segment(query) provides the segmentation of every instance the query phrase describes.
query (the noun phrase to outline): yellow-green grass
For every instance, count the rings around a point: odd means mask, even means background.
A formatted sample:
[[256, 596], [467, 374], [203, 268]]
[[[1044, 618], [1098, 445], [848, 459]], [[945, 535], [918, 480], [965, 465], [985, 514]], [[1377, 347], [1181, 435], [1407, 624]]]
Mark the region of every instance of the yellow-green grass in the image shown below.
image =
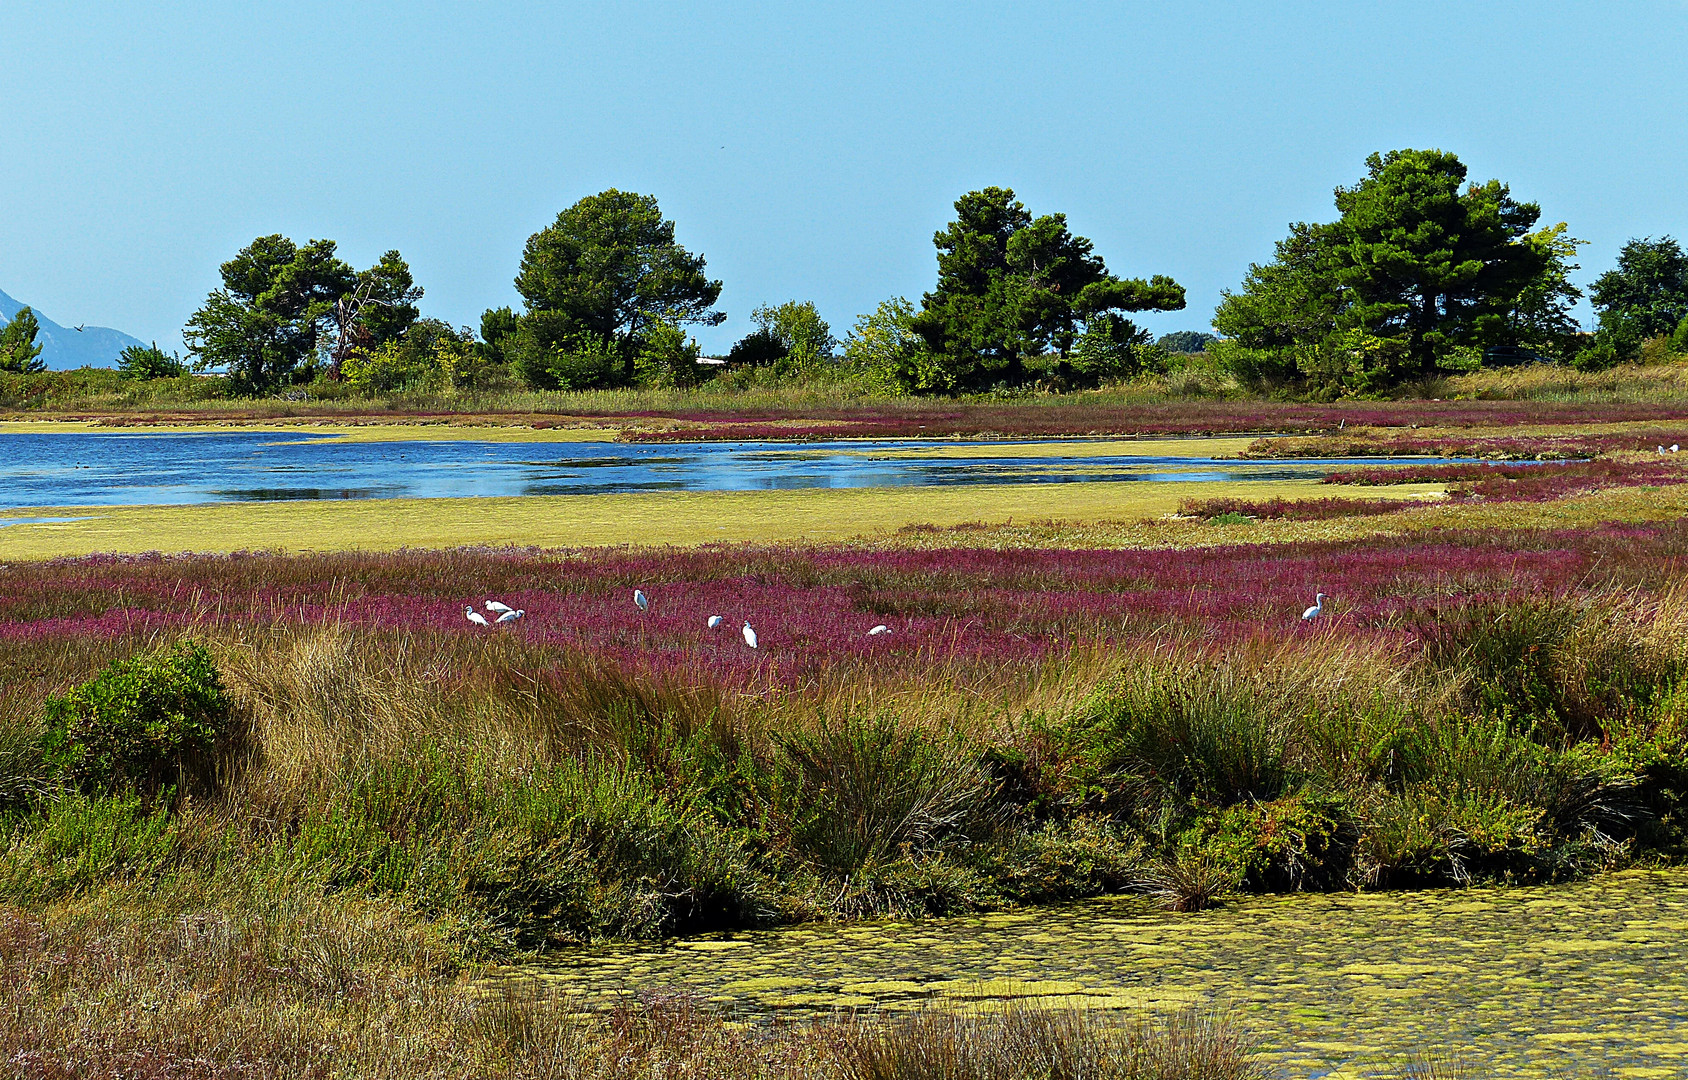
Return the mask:
[[[0, 518], [77, 517], [83, 520], [0, 526], [0, 558], [18, 560], [71, 556], [101, 552], [279, 550], [289, 551], [376, 550], [484, 545], [582, 546], [763, 541], [833, 541], [882, 535], [914, 525], [951, 526], [972, 522], [999, 525], [1050, 519], [1081, 523], [1140, 519], [1174, 513], [1184, 499], [1235, 496], [1266, 500], [1321, 498], [1351, 494], [1310, 480], [1245, 482], [1104, 482], [1050, 485], [984, 485], [963, 487], [577, 495], [493, 498], [302, 501], [165, 506], [21, 509], [3, 512]], [[1352, 491], [1352, 497], [1434, 498], [1443, 492], [1441, 484], [1412, 484]]]
[[[1348, 541], [1371, 537], [1457, 529], [1491, 530], [1587, 528], [1605, 523], [1641, 523], [1669, 521], [1688, 515], [1688, 485], [1613, 488], [1569, 498], [1540, 502], [1452, 503], [1420, 495], [1425, 504], [1401, 511], [1310, 520], [1210, 521], [1175, 515], [1129, 519], [1030, 519], [1002, 524], [965, 525], [952, 530], [906, 534], [896, 538], [897, 545], [927, 547], [1186, 548], [1239, 544]], [[1353, 488], [1318, 486], [1309, 498], [1387, 498], [1406, 491], [1424, 491], [1432, 485], [1405, 485], [1387, 488]], [[1264, 484], [1245, 486], [1267, 498]], [[1240, 485], [1199, 485], [1233, 491]]]
[[[534, 428], [510, 424], [424, 423], [414, 421], [399, 423], [350, 423], [314, 421], [252, 423], [237, 421], [210, 423], [112, 425], [94, 421], [50, 421], [0, 420], [0, 434], [79, 434], [120, 432], [126, 434], [198, 434], [261, 433], [287, 436], [308, 435], [320, 437], [311, 441], [370, 442], [475, 440], [497, 442], [567, 442], [614, 441], [621, 432], [616, 427]], [[303, 441], [281, 439], [277, 442]]]
[[[961, 459], [988, 458], [1084, 458], [1122, 456], [1162, 457], [1234, 457], [1240, 455], [1256, 440], [1254, 436], [1234, 437], [1195, 436], [1184, 438], [1103, 439], [1053, 439], [950, 445], [951, 440], [921, 440], [921, 445], [849, 450], [842, 453], [878, 459], [916, 458]], [[834, 449], [823, 453], [840, 453]]]

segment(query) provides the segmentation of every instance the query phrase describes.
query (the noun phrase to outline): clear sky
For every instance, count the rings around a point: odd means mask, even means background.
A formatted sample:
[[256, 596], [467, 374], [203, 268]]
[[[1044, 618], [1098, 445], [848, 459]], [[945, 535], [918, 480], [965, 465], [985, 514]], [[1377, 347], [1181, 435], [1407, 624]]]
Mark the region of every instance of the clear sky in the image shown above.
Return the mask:
[[990, 184], [1012, 186], [1034, 213], [1061, 211], [1122, 276], [1170, 273], [1190, 290], [1187, 311], [1144, 318], [1154, 331], [1206, 327], [1215, 302], [1294, 220], [1332, 218], [1331, 188], [1356, 181], [1371, 150], [1436, 146], [1460, 154], [1476, 179], [1499, 177], [1585, 240], [1582, 281], [1592, 279], [1631, 235], [1688, 234], [1688, 1], [1558, 3], [1061, 3], [357, 3], [93, 3], [4, 0], [0, 23], [0, 287], [63, 323], [105, 324], [177, 348], [181, 325], [217, 283], [217, 265], [258, 234], [332, 238], [358, 267], [398, 247], [425, 288], [424, 314], [475, 325], [483, 308], [517, 302], [511, 283], [524, 239], [581, 196], [613, 186], [656, 195], [685, 246], [706, 256], [730, 321], [698, 335], [709, 351], [725, 350], [759, 303], [812, 298], [841, 337], [856, 316], [891, 294], [917, 298], [936, 278], [932, 238], [961, 192]]

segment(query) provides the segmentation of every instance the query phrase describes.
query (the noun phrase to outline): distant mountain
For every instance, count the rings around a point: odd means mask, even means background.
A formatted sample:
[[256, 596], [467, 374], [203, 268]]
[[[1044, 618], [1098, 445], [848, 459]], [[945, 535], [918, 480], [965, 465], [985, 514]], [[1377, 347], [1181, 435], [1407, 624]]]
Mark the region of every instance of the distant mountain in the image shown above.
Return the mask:
[[[38, 309], [33, 309], [41, 327], [35, 343], [42, 346], [41, 358], [51, 370], [63, 370], [85, 366], [115, 367], [120, 353], [127, 347], [145, 343], [125, 333], [106, 327], [86, 326], [80, 331], [62, 326], [49, 319]], [[10, 321], [25, 304], [0, 291], [0, 321]]]

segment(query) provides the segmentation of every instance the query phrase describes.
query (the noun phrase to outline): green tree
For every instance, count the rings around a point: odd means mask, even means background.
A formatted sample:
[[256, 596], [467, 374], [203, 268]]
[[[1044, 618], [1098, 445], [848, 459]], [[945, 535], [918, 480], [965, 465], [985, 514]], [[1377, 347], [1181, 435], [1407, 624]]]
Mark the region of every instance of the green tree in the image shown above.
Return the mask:
[[506, 350], [506, 341], [515, 335], [520, 328], [520, 319], [509, 306], [487, 310], [481, 316], [479, 341], [476, 348], [485, 362], [496, 364], [508, 364], [512, 359]]
[[799, 368], [834, 356], [838, 343], [812, 301], [799, 302], [794, 300], [775, 306], [761, 305], [751, 313], [757, 328], [734, 345], [728, 357], [729, 362], [754, 366], [774, 365], [791, 357]]
[[196, 369], [226, 368], [237, 393], [264, 393], [310, 371], [322, 332], [335, 314], [337, 302], [354, 288], [358, 279], [352, 268], [335, 256], [335, 242], [315, 239], [302, 247], [281, 235], [260, 236], [220, 268], [223, 286], [213, 291], [188, 323], [183, 333]]
[[640, 385], [658, 388], [684, 388], [699, 385], [709, 373], [700, 363], [701, 348], [676, 323], [660, 322], [647, 327], [635, 365], [636, 378]]
[[[1595, 348], [1613, 361], [1633, 359], [1645, 339], [1671, 334], [1688, 314], [1688, 257], [1674, 239], [1666, 235], [1658, 240], [1647, 238], [1629, 240], [1619, 253], [1616, 267], [1597, 278], [1590, 290], [1590, 298], [1599, 320]], [[1585, 366], [1604, 366], [1585, 357]]]
[[1436, 150], [1401, 150], [1367, 157], [1367, 174], [1356, 186], [1336, 189], [1337, 222], [1293, 225], [1272, 263], [1251, 266], [1238, 293], [1225, 293], [1213, 323], [1227, 339], [1214, 345], [1217, 356], [1241, 377], [1271, 381], [1301, 378], [1330, 392], [1371, 392], [1397, 380], [1467, 366], [1474, 351], [1486, 345], [1533, 344], [1571, 332], [1568, 312], [1578, 295], [1568, 278], [1577, 244], [1560, 225], [1532, 232], [1541, 212], [1536, 204], [1518, 202], [1500, 180], [1467, 184], [1467, 169], [1454, 155]]
[[39, 359], [44, 347], [34, 343], [39, 332], [39, 321], [30, 307], [24, 305], [0, 331], [0, 371], [21, 374], [35, 373], [45, 369], [45, 362]]
[[1141, 373], [1145, 367], [1145, 347], [1149, 345], [1150, 335], [1127, 319], [1111, 313], [1105, 313], [1089, 321], [1080, 337], [1067, 365], [1071, 370], [1068, 381], [1075, 385], [1093, 385], [1106, 380], [1127, 378]]
[[1547, 264], [1543, 248], [1525, 239], [1540, 216], [1539, 205], [1515, 201], [1501, 181], [1465, 185], [1467, 169], [1454, 155], [1439, 150], [1401, 150], [1367, 157], [1368, 175], [1356, 186], [1336, 190], [1336, 205], [1341, 214], [1336, 280], [1350, 292], [1353, 323], [1380, 337], [1404, 339], [1409, 365], [1428, 375], [1450, 347], [1463, 344], [1501, 344], [1507, 316], [1525, 289], [1540, 278]]
[[1063, 213], [1033, 218], [1010, 189], [992, 187], [966, 194], [955, 202], [957, 219], [933, 237], [938, 251], [939, 276], [936, 288], [926, 295], [912, 325], [923, 341], [928, 358], [911, 389], [923, 391], [978, 390], [999, 383], [1017, 384], [1026, 381], [1025, 359], [1055, 350], [1065, 359], [1076, 342], [1084, 321], [1118, 311], [1179, 310], [1184, 306], [1184, 289], [1168, 277], [1158, 275], [1148, 281], [1119, 279], [1110, 274], [1088, 239], [1070, 233]]
[[1273, 262], [1250, 265], [1239, 293], [1224, 291], [1212, 323], [1226, 338], [1209, 350], [1238, 377], [1250, 382], [1279, 382], [1297, 378], [1301, 373], [1300, 355], [1331, 337], [1347, 315], [1348, 293], [1337, 279], [1339, 230], [1335, 225], [1294, 223], [1287, 238], [1277, 242]]
[[1171, 353], [1180, 353], [1191, 354], [1203, 352], [1216, 338], [1212, 333], [1186, 330], [1163, 334], [1156, 343], [1161, 348]]
[[597, 365], [571, 364], [564, 358], [611, 355], [617, 361], [601, 378], [631, 383], [647, 332], [656, 325], [718, 325], [726, 316], [712, 309], [723, 285], [706, 277], [704, 258], [689, 253], [674, 240], [675, 223], [663, 219], [656, 198], [612, 189], [581, 200], [558, 215], [556, 223], [528, 238], [515, 284], [526, 305], [525, 321], [543, 315], [517, 343], [525, 350], [520, 367], [545, 383], [544, 372], [571, 371], [551, 381], [575, 385]]
[[179, 377], [187, 373], [187, 366], [177, 355], [166, 353], [154, 343], [149, 346], [130, 346], [125, 348], [119, 356], [118, 369], [123, 378], [135, 380], [144, 380]]
[[372, 268], [357, 273], [352, 287], [334, 302], [334, 338], [332, 350], [332, 373], [337, 376], [348, 355], [355, 349], [369, 350], [401, 340], [418, 320], [420, 312], [415, 303], [425, 292], [415, 284], [410, 268], [397, 250], [385, 253]]
[[880, 303], [874, 312], [860, 316], [844, 342], [845, 361], [879, 389], [888, 392], [919, 384], [923, 379], [921, 372], [928, 365], [923, 341], [913, 328], [915, 308], [905, 297], [894, 297]]

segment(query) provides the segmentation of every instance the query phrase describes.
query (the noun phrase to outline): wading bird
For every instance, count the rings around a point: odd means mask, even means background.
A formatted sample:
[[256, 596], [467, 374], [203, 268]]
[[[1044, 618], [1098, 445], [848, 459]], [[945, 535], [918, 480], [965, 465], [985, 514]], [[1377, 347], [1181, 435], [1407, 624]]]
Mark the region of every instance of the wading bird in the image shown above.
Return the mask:
[[525, 616], [525, 610], [506, 610], [503, 614], [499, 615], [495, 622], [502, 623], [519, 620]]
[[1326, 595], [1322, 593], [1317, 593], [1315, 604], [1304, 611], [1301, 617], [1303, 621], [1311, 621], [1322, 615], [1322, 605]]
[[487, 600], [484, 605], [485, 609], [490, 612], [494, 612], [500, 615], [515, 610], [501, 602], [493, 600]]
[[748, 622], [745, 622], [742, 629], [742, 635], [747, 646], [752, 649], [758, 649], [758, 637], [756, 632]]
[[1669, 448], [1670, 453], [1678, 453], [1680, 448], [1678, 444], [1672, 444]]
[[888, 626], [882, 624], [878, 624], [868, 631], [868, 636], [875, 636], [883, 634], [888, 634], [891, 632]]
[[471, 606], [465, 608], [465, 614], [467, 619], [472, 623], [484, 627], [490, 625], [485, 617]]
[[634, 603], [638, 606], [641, 611], [648, 611], [649, 603], [647, 596], [639, 589], [635, 589], [633, 596]]
[[723, 617], [719, 615], [711, 615], [707, 621], [707, 627], [711, 630], [715, 629], [723, 622]]

